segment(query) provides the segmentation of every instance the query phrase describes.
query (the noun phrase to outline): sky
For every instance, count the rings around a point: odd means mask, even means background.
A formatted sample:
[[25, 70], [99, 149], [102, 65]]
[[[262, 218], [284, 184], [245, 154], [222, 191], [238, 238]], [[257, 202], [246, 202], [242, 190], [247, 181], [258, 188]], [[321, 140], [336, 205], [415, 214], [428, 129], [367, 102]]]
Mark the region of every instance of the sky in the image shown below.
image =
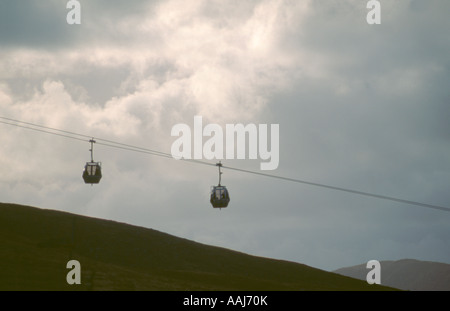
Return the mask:
[[[0, 116], [168, 153], [177, 137], [170, 135], [175, 124], [186, 124], [193, 128], [194, 116], [201, 116], [204, 124], [217, 124], [225, 129], [227, 124], [279, 124], [279, 164], [275, 170], [260, 171], [261, 159], [223, 159], [222, 163], [227, 166], [446, 207], [450, 207], [450, 24], [450, 2], [446, 0], [381, 0], [381, 24], [368, 25], [366, 18], [369, 11], [366, 0], [251, 0], [247, 1], [191, 0], [128, 1], [108, 0], [81, 1], [81, 24], [67, 24], [66, 0], [21, 1], [3, 0], [0, 5]], [[94, 159], [103, 163], [103, 177], [99, 185], [85, 185], [81, 177], [84, 164], [90, 160], [89, 143], [0, 123], [0, 201], [58, 210], [146, 227], [202, 243], [228, 248], [249, 254], [297, 262], [328, 271], [374, 260], [397, 260], [406, 258], [450, 263], [450, 212], [364, 196], [227, 169], [223, 169], [222, 182], [230, 192], [231, 201], [227, 209], [213, 209], [209, 202], [210, 187], [218, 183], [217, 167], [146, 154], [95, 144]]]

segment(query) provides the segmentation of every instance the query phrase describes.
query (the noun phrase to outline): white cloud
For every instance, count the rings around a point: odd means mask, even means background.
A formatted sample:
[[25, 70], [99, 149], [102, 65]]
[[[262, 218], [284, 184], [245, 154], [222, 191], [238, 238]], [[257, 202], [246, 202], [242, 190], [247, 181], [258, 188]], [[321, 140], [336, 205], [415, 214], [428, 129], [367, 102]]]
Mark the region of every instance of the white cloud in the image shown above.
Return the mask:
[[[182, 0], [165, 1], [155, 8], [149, 6], [148, 19], [141, 15], [126, 16], [122, 19], [103, 27], [90, 21], [90, 27], [99, 27], [104, 30], [102, 44], [95, 44], [87, 33], [86, 43], [81, 42], [78, 48], [60, 49], [53, 52], [38, 50], [24, 50], [4, 52], [0, 62], [4, 78], [15, 79], [39, 79], [75, 75], [87, 75], [86, 83], [89, 83], [89, 73], [98, 68], [128, 68], [128, 77], [135, 77], [130, 80], [141, 87], [135, 92], [134, 97], [154, 89], [152, 85], [147, 91], [142, 89], [149, 79], [159, 80], [166, 89], [170, 84], [179, 87], [182, 83], [186, 89], [181, 93], [191, 97], [189, 103], [196, 106], [195, 112], [211, 119], [223, 121], [239, 118], [249, 120], [256, 117], [267, 102], [268, 90], [276, 90], [290, 84], [289, 73], [296, 66], [297, 56], [290, 55], [277, 46], [280, 36], [294, 26], [298, 26], [299, 15], [306, 14], [307, 4], [286, 5], [283, 1], [267, 1], [253, 4], [244, 14], [233, 15], [238, 9], [238, 3], [229, 6], [231, 13], [224, 10], [221, 15], [214, 15], [219, 21], [203, 14], [212, 6], [204, 1], [195, 1], [188, 4]], [[115, 44], [114, 39], [123, 36], [128, 38], [128, 45]], [[166, 65], [166, 70], [152, 71], [161, 61]], [[121, 100], [121, 95], [109, 100], [116, 103]], [[122, 94], [124, 101], [130, 94]]]

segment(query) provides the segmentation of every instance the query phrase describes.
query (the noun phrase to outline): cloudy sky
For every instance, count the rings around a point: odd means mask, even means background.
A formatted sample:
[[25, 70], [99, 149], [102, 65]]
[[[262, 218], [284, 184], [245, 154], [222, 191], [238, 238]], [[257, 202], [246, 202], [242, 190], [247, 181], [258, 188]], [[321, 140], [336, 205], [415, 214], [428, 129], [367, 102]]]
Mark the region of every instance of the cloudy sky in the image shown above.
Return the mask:
[[[181, 123], [193, 126], [194, 116], [202, 116], [204, 124], [279, 124], [279, 167], [267, 173], [446, 207], [450, 207], [450, 28], [448, 0], [382, 0], [380, 25], [367, 25], [366, 0], [248, 0], [162, 0], [156, 1], [81, 0], [81, 25], [69, 25], [65, 19], [69, 11], [64, 0], [25, 1], [1, 0], [0, 8], [0, 116], [169, 153], [176, 138], [171, 136], [172, 126]], [[218, 182], [218, 172], [215, 167], [96, 145], [94, 157], [103, 164], [103, 179], [98, 186], [85, 185], [81, 177], [84, 164], [90, 160], [89, 143], [0, 123], [0, 201], [60, 210], [142, 226], [200, 242], [232, 249], [255, 255], [294, 261], [327, 270], [378, 260], [416, 259], [450, 263], [450, 212], [373, 198], [224, 169], [221, 182], [230, 190], [231, 200], [228, 209], [214, 210], [209, 203], [209, 188]], [[224, 165], [260, 172], [260, 160], [225, 160]]]

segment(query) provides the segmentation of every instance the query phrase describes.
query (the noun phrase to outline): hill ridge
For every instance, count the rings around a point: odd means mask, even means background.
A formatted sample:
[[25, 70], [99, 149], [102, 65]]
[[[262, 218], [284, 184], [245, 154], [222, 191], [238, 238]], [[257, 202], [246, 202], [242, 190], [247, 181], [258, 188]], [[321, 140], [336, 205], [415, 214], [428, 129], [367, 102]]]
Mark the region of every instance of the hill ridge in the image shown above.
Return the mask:
[[[298, 263], [282, 260], [255, 256], [220, 247], [207, 245], [151, 229], [114, 221], [74, 214], [68, 212], [44, 209], [28, 206], [0, 203], [0, 238], [2, 246], [2, 255], [0, 259], [0, 289], [7, 290], [215, 290], [392, 290], [384, 286], [370, 285], [365, 282]], [[66, 263], [72, 259], [78, 260], [81, 265], [82, 285], [68, 285], [66, 281], [67, 270]]]
[[[380, 261], [381, 271], [381, 283], [385, 285], [405, 290], [416, 291], [450, 291], [450, 264], [406, 258], [405, 259]], [[362, 264], [353, 266], [341, 268], [332, 272], [358, 279], [365, 280], [367, 272], [366, 264]]]

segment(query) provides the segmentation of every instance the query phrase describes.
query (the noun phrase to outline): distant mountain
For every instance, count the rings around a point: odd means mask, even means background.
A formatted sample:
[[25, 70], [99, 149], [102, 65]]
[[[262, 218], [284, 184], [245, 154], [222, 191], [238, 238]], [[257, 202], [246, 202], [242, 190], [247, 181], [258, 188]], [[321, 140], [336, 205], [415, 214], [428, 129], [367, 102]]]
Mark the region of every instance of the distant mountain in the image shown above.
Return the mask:
[[[396, 261], [380, 261], [381, 269], [381, 284], [387, 286], [405, 290], [416, 291], [450, 291], [450, 264], [426, 261], [422, 261], [411, 259], [405, 259]], [[366, 264], [353, 266], [339, 269], [332, 272], [358, 279], [365, 280], [370, 269], [366, 268]]]
[[[0, 203], [0, 290], [163, 290], [168, 291], [191, 290], [250, 290], [254, 291], [265, 290], [295, 291], [302, 290], [340, 290], [344, 291], [383, 290], [393, 290], [385, 286], [369, 285], [364, 281], [321, 270], [297, 263], [253, 256], [223, 248], [210, 246], [166, 234], [154, 230], [111, 221], [82, 216], [59, 211], [41, 209], [17, 205]], [[66, 268], [68, 260], [76, 259], [81, 265], [81, 285], [69, 285], [65, 279], [72, 267]]]

